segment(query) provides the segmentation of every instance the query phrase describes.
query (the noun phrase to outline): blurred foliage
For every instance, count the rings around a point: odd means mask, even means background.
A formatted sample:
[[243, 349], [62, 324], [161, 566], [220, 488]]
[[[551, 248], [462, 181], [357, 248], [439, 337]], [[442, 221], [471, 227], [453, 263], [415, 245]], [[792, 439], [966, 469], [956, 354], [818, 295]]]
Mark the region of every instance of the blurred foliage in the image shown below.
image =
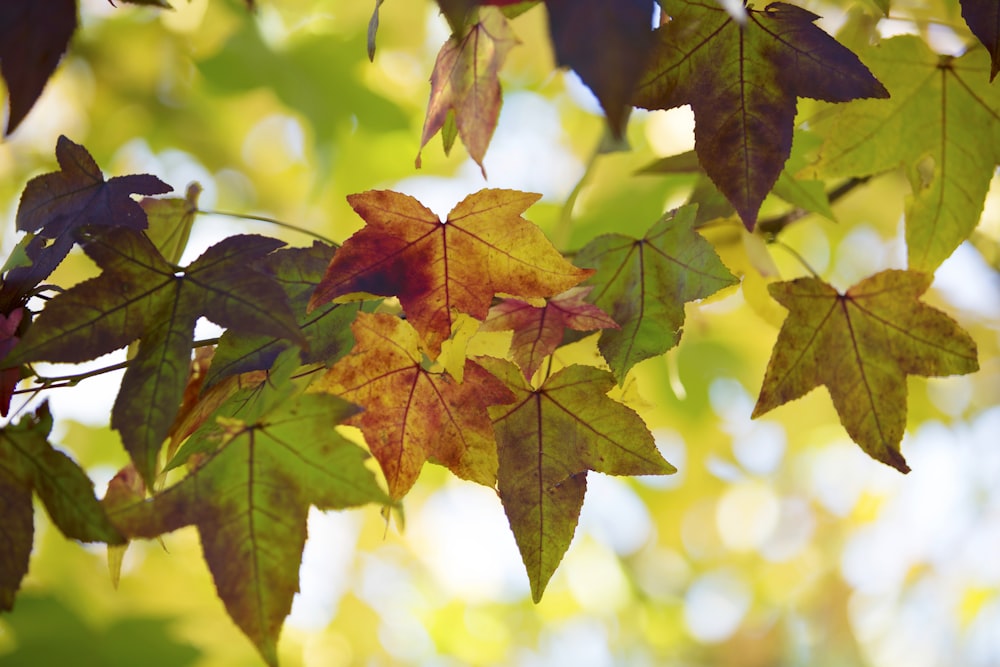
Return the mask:
[[[905, 478], [868, 458], [845, 436], [824, 390], [755, 421], [749, 418], [784, 311], [763, 299], [767, 282], [804, 275], [802, 261], [840, 289], [905, 260], [900, 219], [909, 185], [902, 173], [889, 172], [848, 193], [833, 205], [836, 222], [812, 213], [796, 218], [771, 246], [746, 233], [735, 218], [717, 218], [702, 229], [732, 271], [745, 274], [743, 285], [686, 308], [685, 333], [677, 349], [637, 366], [621, 390], [645, 419], [666, 459], [681, 470], [671, 478], [626, 481], [594, 474], [575, 540], [541, 602], [535, 606], [497, 495], [428, 467], [406, 500], [406, 525], [384, 522], [373, 507], [344, 514], [311, 512], [300, 594], [277, 649], [285, 665], [587, 665], [989, 666], [1000, 663], [1000, 448], [1000, 278], [976, 250], [966, 245], [942, 268], [927, 300], [957, 318], [979, 345], [980, 373], [949, 379], [910, 378], [905, 452], [914, 472]], [[201, 208], [266, 215], [341, 241], [362, 225], [345, 196], [371, 188], [391, 187], [419, 196], [440, 213], [486, 183], [460, 146], [446, 156], [435, 141], [424, 148], [422, 170], [414, 169], [435, 56], [449, 31], [432, 2], [394, 0], [381, 6], [375, 62], [367, 61], [366, 36], [374, 2], [299, 0], [260, 2], [253, 13], [240, 0], [178, 0], [170, 11], [82, 0], [80, 30], [41, 100], [15, 134], [0, 144], [0, 201], [8, 215], [2, 238], [4, 255], [15, 246], [14, 211], [26, 180], [54, 168], [52, 149], [61, 133], [86, 146], [109, 175], [151, 172], [179, 188], [196, 179], [204, 187]], [[129, 547], [119, 589], [111, 587], [104, 551], [65, 541], [39, 511], [30, 570], [12, 613], [0, 618], [0, 665], [258, 665], [260, 657], [226, 615], [209, 576], [193, 527]], [[528, 213], [564, 251], [575, 251], [603, 232], [641, 236], [665, 209], [681, 205], [697, 182], [698, 174], [635, 175], [654, 160], [691, 150], [693, 121], [686, 110], [634, 112], [626, 132], [630, 151], [600, 153], [604, 124], [596, 102], [573, 74], [553, 70], [544, 9], [533, 8], [510, 22], [522, 45], [512, 49], [500, 74], [506, 100], [485, 164], [490, 186], [522, 188], [544, 196]], [[973, 43], [953, 0], [830, 0], [798, 3], [825, 16], [821, 27], [855, 41], [871, 34], [914, 33], [944, 53]], [[116, 435], [106, 427], [115, 380], [104, 377], [51, 393], [58, 438], [100, 485], [127, 461]], [[304, 246], [310, 239], [270, 225], [200, 215], [193, 228], [189, 261], [214, 240], [240, 231], [264, 232]], [[1000, 234], [1000, 191], [994, 178], [975, 246], [995, 250]], [[66, 286], [95, 274], [89, 259], [75, 253], [52, 280]], [[595, 358], [597, 334], [559, 350], [556, 362]], [[790, 210], [773, 194], [761, 209], [761, 224]], [[800, 99], [797, 121], [801, 125], [830, 107]]]

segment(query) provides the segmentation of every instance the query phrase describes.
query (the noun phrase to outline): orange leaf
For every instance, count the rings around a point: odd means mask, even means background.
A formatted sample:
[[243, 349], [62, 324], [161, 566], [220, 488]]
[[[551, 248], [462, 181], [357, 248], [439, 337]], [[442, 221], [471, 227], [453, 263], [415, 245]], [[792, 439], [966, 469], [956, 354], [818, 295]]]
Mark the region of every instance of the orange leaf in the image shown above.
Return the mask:
[[871, 276], [842, 294], [815, 277], [769, 285], [770, 294], [790, 311], [779, 334], [753, 414], [755, 418], [785, 403], [801, 397], [819, 385], [826, 385], [842, 422], [850, 437], [874, 458], [905, 473], [910, 470], [898, 449], [906, 423], [906, 375], [938, 376], [969, 373], [978, 369], [976, 344], [968, 334], [949, 316], [919, 301], [919, 297], [930, 286], [932, 275], [891, 269]]
[[447, 467], [459, 477], [490, 486], [496, 484], [497, 464], [496, 444], [486, 407], [512, 401], [514, 396], [501, 382], [474, 362], [466, 360], [463, 383], [458, 383], [449, 374], [429, 372], [422, 367], [416, 331], [405, 321], [387, 314], [369, 314], [361, 312], [352, 327], [357, 342], [350, 355], [340, 360], [313, 386], [363, 407], [364, 411], [345, 423], [361, 428], [371, 452], [382, 466], [392, 498], [401, 498], [412, 487], [425, 461], [430, 458]]
[[466, 198], [453, 209], [444, 223], [413, 197], [391, 191], [371, 191], [347, 197], [352, 206], [368, 225], [348, 239], [336, 253], [311, 300], [310, 309], [345, 294], [361, 292], [385, 296], [398, 296], [409, 321], [420, 335], [420, 342], [433, 357], [440, 353], [441, 344], [451, 333], [454, 309], [482, 320], [486, 318], [494, 294], [501, 292], [522, 298], [548, 297], [572, 287], [594, 272], [573, 267], [549, 242], [539, 228], [520, 216], [540, 195], [516, 191], [485, 189]]

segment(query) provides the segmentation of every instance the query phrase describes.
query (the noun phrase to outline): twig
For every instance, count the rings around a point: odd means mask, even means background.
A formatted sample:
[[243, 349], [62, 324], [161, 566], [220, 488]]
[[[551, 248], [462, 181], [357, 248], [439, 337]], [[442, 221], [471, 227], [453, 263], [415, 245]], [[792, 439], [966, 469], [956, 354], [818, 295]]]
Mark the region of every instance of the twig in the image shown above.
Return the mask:
[[272, 218], [264, 216], [223, 211], [211, 210], [197, 209], [196, 213], [208, 215], [216, 215], [248, 220], [264, 222], [304, 234], [324, 242], [336, 248], [340, 248], [340, 244], [316, 232], [299, 227], [295, 225]]

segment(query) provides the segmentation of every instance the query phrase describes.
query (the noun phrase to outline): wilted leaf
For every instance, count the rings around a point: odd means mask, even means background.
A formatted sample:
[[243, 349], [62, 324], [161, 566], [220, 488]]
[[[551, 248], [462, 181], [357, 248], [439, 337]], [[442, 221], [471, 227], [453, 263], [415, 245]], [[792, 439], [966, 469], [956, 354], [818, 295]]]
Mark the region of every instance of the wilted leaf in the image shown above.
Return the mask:
[[337, 297], [358, 292], [398, 297], [409, 321], [420, 334], [421, 342], [432, 356], [439, 354], [441, 344], [451, 333], [454, 309], [484, 320], [494, 295], [499, 292], [525, 298], [552, 296], [575, 285], [592, 273], [571, 266], [534, 225], [520, 216], [540, 195], [510, 190], [483, 190], [458, 203], [444, 222], [414, 198], [392, 191], [372, 191], [347, 197], [352, 206], [368, 225], [348, 239], [337, 252], [309, 304], [312, 309]]
[[819, 385], [826, 385], [838, 414], [850, 437], [874, 458], [907, 473], [909, 469], [899, 449], [906, 422], [906, 375], [938, 376], [969, 373], [978, 369], [976, 343], [954, 320], [918, 300], [930, 285], [932, 275], [889, 269], [864, 280], [842, 294], [815, 277], [769, 285], [772, 296], [790, 311], [777, 339], [753, 416], [757, 417], [778, 406], [801, 397]]
[[618, 234], [603, 235], [593, 240], [575, 256], [577, 265], [596, 268], [596, 273], [585, 283], [595, 287], [589, 299], [610, 315], [622, 328], [602, 332], [598, 346], [620, 383], [632, 366], [641, 361], [663, 353], [678, 343], [684, 319], [684, 303], [706, 297], [737, 281], [721, 262], [710, 245], [693, 229], [697, 206], [686, 206], [665, 216], [651, 227], [642, 240]]
[[991, 60], [990, 81], [992, 82], [1000, 70], [1000, 4], [993, 0], [960, 0], [962, 14], [969, 28], [986, 48], [990, 54]]
[[[450, 112], [454, 112], [457, 131], [471, 156], [484, 172], [483, 159], [496, 126], [502, 102], [502, 94], [498, 73], [509, 51], [518, 41], [500, 10], [489, 7], [480, 9], [478, 22], [468, 27], [460, 36], [453, 36], [445, 43], [438, 55], [431, 78], [431, 93], [421, 139], [421, 149], [445, 124]], [[420, 167], [420, 153], [415, 164]]]
[[749, 10], [747, 24], [742, 26], [717, 4], [670, 0], [663, 7], [673, 20], [657, 29], [649, 63], [639, 82], [633, 103], [647, 109], [667, 109], [690, 103], [696, 119], [695, 138], [698, 157], [710, 178], [732, 203], [748, 229], [753, 230], [761, 203], [774, 185], [791, 150], [797, 96], [840, 102], [862, 97], [888, 97], [888, 93], [854, 54], [813, 24], [819, 16], [793, 5], [775, 2], [762, 11]]
[[52, 521], [66, 537], [88, 542], [124, 543], [123, 537], [108, 519], [94, 495], [93, 484], [82, 469], [64, 454], [54, 449], [47, 441], [53, 422], [46, 402], [33, 414], [25, 416], [18, 423], [0, 428], [0, 510], [3, 520], [0, 524], [0, 610], [10, 610], [21, 581], [27, 571], [33, 536], [33, 511], [31, 499], [32, 490], [38, 494]]
[[604, 110], [613, 134], [617, 137], [623, 136], [633, 93], [652, 43], [653, 0], [546, 0], [551, 36], [557, 63], [561, 66], [571, 67], [594, 93]]
[[933, 271], [969, 236], [979, 220], [995, 164], [1000, 156], [1000, 135], [987, 129], [1000, 124], [1000, 89], [985, 82], [990, 66], [984, 51], [974, 48], [960, 58], [936, 55], [918, 36], [902, 36], [887, 40], [865, 54], [869, 64], [893, 94], [889, 102], [858, 101], [846, 106], [812, 124], [827, 138], [822, 150], [819, 168], [827, 176], [862, 176], [895, 168], [902, 164], [906, 167], [914, 192], [906, 210], [906, 236], [909, 269]]
[[77, 9], [75, 0], [49, 0], [43, 3], [36, 0], [4, 0], [0, 5], [0, 68], [6, 81], [9, 98], [9, 113], [5, 134], [11, 134], [24, 119], [42, 92], [46, 83], [55, 70], [77, 26]]
[[594, 287], [586, 286], [572, 288], [548, 300], [545, 306], [538, 307], [516, 299], [506, 299], [490, 309], [488, 317], [482, 324], [482, 330], [491, 331], [513, 330], [512, 353], [515, 361], [522, 370], [525, 380], [530, 380], [546, 356], [554, 352], [562, 341], [565, 329], [570, 328], [579, 331], [592, 331], [600, 329], [620, 329], [619, 325], [601, 309], [584, 301]]
[[[128, 537], [154, 537], [188, 525], [198, 526], [204, 556], [215, 581], [217, 591], [234, 622], [252, 640], [269, 665], [277, 665], [276, 642], [298, 586], [299, 565], [306, 536], [306, 520], [310, 504], [322, 509], [339, 509], [388, 500], [365, 465], [365, 451], [341, 437], [334, 426], [357, 411], [356, 407], [330, 395], [310, 395], [282, 401], [272, 411], [245, 410], [241, 420], [228, 419], [205, 427], [219, 435], [221, 446], [207, 455], [203, 463], [180, 482], [144, 502], [109, 511], [114, 521]], [[258, 405], [274, 407], [269, 400]]]
[[570, 366], [549, 377], [540, 389], [532, 390], [524, 381], [515, 365], [498, 359], [480, 358], [479, 363], [502, 380], [516, 395], [515, 402], [488, 408], [496, 433], [499, 461], [498, 484], [500, 497], [527, 570], [534, 601], [539, 601], [547, 583], [561, 560], [573, 537], [585, 494], [587, 470], [615, 475], [660, 475], [677, 472], [657, 451], [653, 438], [640, 417], [630, 409], [604, 395], [615, 385], [613, 377], [605, 371], [588, 366]]
[[393, 498], [400, 498], [412, 487], [425, 461], [430, 459], [447, 467], [459, 477], [489, 486], [495, 485], [497, 467], [496, 448], [493, 431], [487, 411], [488, 406], [510, 401], [513, 397], [503, 384], [473, 361], [465, 360], [464, 381], [460, 383], [446, 373], [433, 373], [422, 368], [417, 333], [407, 322], [391, 315], [360, 313], [352, 328], [357, 342], [351, 354], [334, 365], [313, 387], [342, 397], [362, 407], [364, 411], [346, 423], [360, 427], [373, 455], [380, 463]]
[[213, 246], [184, 270], [166, 262], [144, 235], [123, 227], [89, 238], [84, 250], [103, 270], [101, 275], [71, 288], [50, 301], [7, 360], [14, 365], [37, 360], [74, 363], [94, 358], [140, 339], [138, 352], [128, 365], [112, 414], [112, 426], [121, 432], [123, 442], [147, 484], [152, 486], [158, 454], [180, 404], [188, 373], [194, 324], [203, 315], [221, 326], [300, 341], [301, 337], [280, 287], [252, 265], [283, 243], [263, 236], [233, 236]]

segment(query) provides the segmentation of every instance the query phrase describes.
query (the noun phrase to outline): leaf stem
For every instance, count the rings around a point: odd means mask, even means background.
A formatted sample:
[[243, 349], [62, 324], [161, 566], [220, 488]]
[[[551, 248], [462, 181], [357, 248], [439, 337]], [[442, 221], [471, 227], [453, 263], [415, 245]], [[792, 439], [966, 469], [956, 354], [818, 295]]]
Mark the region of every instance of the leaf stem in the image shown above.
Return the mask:
[[340, 248], [340, 244], [328, 238], [323, 235], [301, 227], [269, 217], [250, 214], [213, 210], [197, 209], [196, 212], [200, 214], [211, 215], [216, 215], [248, 220], [265, 222], [309, 236], [324, 242], [336, 248]]
[[772, 243], [784, 249], [795, 258], [798, 262], [816, 278], [820, 278], [819, 274], [814, 270], [801, 254], [785, 242], [775, 239]]

